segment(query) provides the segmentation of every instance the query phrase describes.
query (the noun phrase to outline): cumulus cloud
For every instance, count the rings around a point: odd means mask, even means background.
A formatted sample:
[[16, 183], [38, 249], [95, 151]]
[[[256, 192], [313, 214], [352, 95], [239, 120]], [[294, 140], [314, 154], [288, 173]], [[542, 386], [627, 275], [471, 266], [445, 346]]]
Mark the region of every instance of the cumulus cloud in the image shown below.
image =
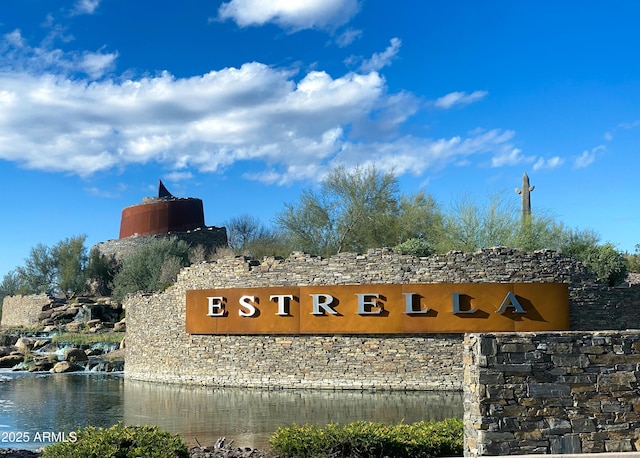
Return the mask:
[[574, 163], [574, 168], [585, 168], [592, 164], [596, 159], [597, 154], [606, 150], [606, 148], [604, 145], [600, 145], [590, 150], [585, 150], [582, 154], [575, 158]]
[[98, 52], [64, 52], [45, 44], [31, 47], [16, 28], [0, 41], [0, 158], [28, 168], [86, 176], [116, 167], [155, 162], [167, 167], [166, 178], [177, 181], [191, 177], [195, 171], [214, 172], [242, 161], [264, 164], [264, 169], [245, 177], [270, 183], [318, 179], [335, 163], [351, 165], [373, 163], [400, 173], [421, 173], [428, 169], [469, 162], [474, 155], [489, 155], [494, 166], [506, 165], [527, 159], [511, 144], [513, 131], [494, 130], [470, 132], [466, 137], [438, 138], [434, 139], [400, 135], [401, 127], [419, 108], [419, 101], [409, 92], [390, 93], [383, 76], [374, 70], [388, 64], [399, 48], [401, 40], [393, 39], [389, 48], [367, 60], [370, 71], [350, 72], [338, 77], [322, 71], [311, 71], [305, 74], [256, 62], [226, 68], [187, 78], [178, 78], [167, 72], [135, 79], [107, 78], [118, 53]]
[[558, 156], [554, 156], [554, 157], [547, 159], [542, 158], [542, 157], [537, 160], [533, 166], [534, 171], [545, 169], [553, 169], [558, 167], [564, 163], [564, 160]]
[[368, 59], [363, 61], [359, 69], [364, 72], [377, 71], [391, 64], [392, 60], [396, 57], [400, 49], [402, 42], [399, 38], [395, 37], [390, 40], [390, 44], [382, 53], [375, 53]]
[[500, 151], [492, 157], [491, 164], [492, 167], [500, 167], [509, 165], [510, 166], [519, 164], [524, 163], [530, 163], [534, 161], [536, 157], [530, 156], [524, 156], [521, 150], [517, 148], [505, 148], [501, 151]]
[[468, 95], [466, 92], [452, 92], [441, 97], [437, 99], [434, 103], [436, 107], [444, 109], [448, 109], [456, 105], [465, 105], [473, 103], [482, 99], [488, 95], [488, 91], [482, 91], [478, 90]]
[[357, 0], [308, 0], [295, 2], [288, 0], [232, 0], [221, 5], [218, 11], [219, 18], [223, 20], [231, 19], [241, 27], [265, 25], [267, 23], [274, 23], [286, 30], [293, 32], [305, 29], [318, 29], [333, 30], [349, 21], [358, 11], [359, 5]]
[[65, 52], [50, 46], [56, 37], [66, 42], [69, 38], [64, 36], [60, 30], [56, 29], [38, 46], [32, 46], [27, 43], [19, 29], [15, 30], [4, 36], [0, 46], [2, 57], [0, 61], [0, 68], [9, 74], [19, 70], [29, 73], [49, 74], [57, 76], [81, 73], [86, 75], [93, 79], [99, 79], [114, 68], [118, 54], [106, 52], [102, 50], [94, 52]]
[[99, 6], [101, 0], [78, 0], [74, 6], [73, 14], [77, 15], [84, 14], [93, 14]]
[[362, 36], [362, 31], [354, 29], [348, 29], [339, 35], [336, 39], [336, 44], [340, 47], [345, 47], [349, 45]]
[[[288, 69], [280, 69], [254, 62], [188, 78], [177, 78], [166, 72], [156, 76], [121, 81], [112, 79], [93, 80], [73, 78], [54, 73], [38, 74], [24, 70], [0, 72], [0, 158], [34, 169], [72, 173], [84, 176], [115, 167], [156, 162], [168, 166], [167, 178], [182, 180], [194, 171], [209, 172], [218, 171], [240, 161], [252, 161], [264, 164], [264, 170], [245, 177], [271, 183], [285, 183], [292, 180], [318, 179], [333, 164], [338, 162], [352, 165], [374, 163], [381, 167], [394, 168], [397, 173], [416, 173], [460, 162], [479, 154], [505, 154], [513, 151], [513, 132], [497, 130], [473, 132], [466, 137], [430, 139], [410, 136], [367, 139], [366, 128], [394, 132], [418, 109], [412, 95], [404, 93], [389, 94], [384, 80], [377, 72], [349, 73], [335, 78], [320, 70], [298, 76]], [[350, 134], [361, 125], [357, 142]]]

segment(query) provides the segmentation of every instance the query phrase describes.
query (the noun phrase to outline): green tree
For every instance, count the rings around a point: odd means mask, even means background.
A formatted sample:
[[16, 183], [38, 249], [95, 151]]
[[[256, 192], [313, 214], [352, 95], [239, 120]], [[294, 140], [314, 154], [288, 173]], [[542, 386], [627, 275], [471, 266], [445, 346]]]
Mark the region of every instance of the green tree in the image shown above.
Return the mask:
[[55, 268], [55, 287], [66, 294], [73, 294], [86, 291], [87, 287], [87, 267], [89, 259], [84, 243], [86, 239], [85, 235], [71, 237], [63, 240], [54, 245], [50, 252]]
[[51, 253], [51, 249], [42, 243], [40, 243], [31, 248], [29, 255], [25, 260], [24, 266], [18, 267], [16, 271], [19, 277], [22, 288], [25, 294], [49, 292], [53, 289], [56, 276], [56, 263]]
[[20, 278], [18, 274], [14, 269], [5, 274], [0, 285], [0, 319], [1, 315], [3, 301], [5, 297], [15, 295], [21, 293], [21, 282]]
[[86, 274], [91, 284], [92, 290], [101, 295], [107, 295], [111, 294], [112, 282], [119, 267], [117, 262], [113, 256], [109, 258], [103, 254], [95, 246], [91, 251], [89, 257]]
[[406, 197], [400, 196], [397, 178], [393, 173], [382, 173], [374, 167], [348, 169], [339, 167], [329, 172], [325, 179], [321, 182], [319, 191], [304, 190], [298, 202], [285, 204], [285, 210], [278, 214], [276, 220], [278, 226], [295, 249], [326, 256], [346, 251], [362, 252], [371, 247], [394, 246], [410, 238], [419, 237], [422, 232], [428, 232], [432, 221], [437, 220], [437, 207], [433, 200], [422, 194]]
[[625, 256], [627, 263], [629, 272], [633, 272], [636, 273], [640, 272], [640, 244], [635, 244], [635, 253], [633, 254], [626, 253]]
[[588, 249], [578, 258], [590, 269], [597, 275], [598, 279], [606, 283], [610, 286], [614, 286], [622, 282], [626, 279], [628, 271], [626, 261], [622, 253], [615, 249], [614, 245], [610, 243], [594, 246]]
[[267, 230], [258, 218], [252, 216], [247, 214], [243, 214], [239, 216], [231, 218], [225, 225], [227, 230], [228, 244], [230, 248], [237, 252], [242, 252], [245, 248], [248, 245], [255, 240], [263, 237]]
[[437, 246], [440, 253], [452, 250], [459, 250], [469, 252], [493, 246], [515, 246], [522, 226], [521, 218], [514, 206], [504, 199], [503, 194], [498, 194], [491, 197], [486, 204], [479, 203], [467, 197], [463, 197], [453, 202], [444, 218], [444, 230]]
[[174, 282], [179, 271], [183, 267], [189, 265], [189, 245], [184, 241], [173, 238], [152, 238], [123, 260], [122, 267], [115, 276], [113, 281], [112, 296], [117, 300], [121, 302], [127, 294], [139, 291], [160, 291], [170, 283]]

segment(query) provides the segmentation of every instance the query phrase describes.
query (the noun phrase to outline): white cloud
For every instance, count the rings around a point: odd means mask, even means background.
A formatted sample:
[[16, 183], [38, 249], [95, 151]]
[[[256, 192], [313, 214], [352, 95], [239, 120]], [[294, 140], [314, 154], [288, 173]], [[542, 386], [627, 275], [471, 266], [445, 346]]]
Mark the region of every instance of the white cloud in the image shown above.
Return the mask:
[[359, 5], [357, 0], [308, 0], [302, 1], [280, 0], [232, 0], [221, 5], [218, 11], [219, 18], [223, 20], [231, 19], [241, 27], [264, 25], [266, 23], [274, 23], [288, 31], [293, 32], [305, 29], [319, 29], [332, 30], [348, 22], [358, 11]]
[[[398, 129], [417, 109], [414, 95], [406, 93], [389, 94], [384, 79], [377, 73], [348, 73], [337, 78], [315, 70], [293, 80], [294, 72], [254, 62], [189, 78], [177, 78], [166, 72], [157, 76], [120, 81], [111, 79], [93, 80], [67, 77], [64, 73], [39, 73], [22, 69], [0, 73], [0, 158], [33, 169], [71, 173], [85, 176], [111, 168], [153, 162], [166, 165], [169, 179], [180, 180], [197, 171], [208, 172], [217, 171], [240, 161], [264, 163], [264, 170], [246, 177], [271, 183], [318, 179], [333, 164], [338, 162], [352, 165], [373, 163], [382, 168], [394, 168], [396, 172], [420, 174], [426, 170], [463, 162], [479, 155], [504, 155], [516, 151], [511, 143], [514, 132], [501, 130], [477, 131], [462, 137], [432, 139], [410, 136], [396, 137]], [[372, 132], [385, 132], [389, 135], [374, 137]], [[357, 137], [350, 137], [357, 130]]]
[[391, 62], [397, 55], [400, 49], [402, 42], [399, 38], [395, 37], [390, 40], [390, 44], [382, 53], [374, 53], [371, 58], [364, 61], [360, 66], [360, 70], [364, 72], [377, 71], [391, 64]]
[[54, 29], [39, 46], [31, 46], [22, 38], [21, 30], [17, 29], [10, 33], [3, 36], [4, 40], [0, 44], [0, 51], [3, 51], [0, 60], [0, 67], [10, 73], [20, 70], [30, 73], [47, 73], [58, 76], [81, 73], [87, 75], [92, 79], [98, 79], [114, 68], [118, 53], [96, 52], [64, 52], [60, 49], [52, 48], [51, 45], [55, 38], [65, 41], [71, 40], [58, 29]]
[[530, 163], [534, 161], [536, 157], [530, 156], [524, 156], [521, 150], [517, 148], [506, 148], [494, 155], [491, 161], [491, 167], [498, 167], [516, 165], [522, 163]]
[[553, 169], [558, 167], [564, 163], [564, 160], [558, 156], [553, 157], [548, 159], [540, 158], [536, 161], [533, 167], [534, 171], [542, 169]]
[[[242, 161], [264, 164], [264, 170], [246, 177], [271, 183], [318, 179], [335, 163], [351, 165], [374, 163], [379, 167], [393, 169], [399, 174], [408, 173], [418, 174], [452, 164], [473, 163], [472, 157], [490, 157], [492, 165], [498, 166], [530, 160], [511, 144], [514, 132], [496, 129], [489, 131], [477, 130], [464, 137], [440, 138], [398, 137], [399, 128], [418, 110], [419, 103], [411, 92], [390, 93], [383, 77], [376, 71], [347, 73], [341, 76], [332, 76], [320, 70], [299, 75], [294, 71], [253, 62], [187, 78], [177, 78], [167, 72], [137, 79], [105, 78], [117, 59], [117, 53], [98, 52], [66, 53], [47, 45], [30, 47], [17, 29], [0, 42], [3, 52], [0, 66], [0, 158], [33, 169], [76, 174], [84, 176], [117, 167], [154, 162], [167, 166], [167, 179], [179, 181], [192, 176], [195, 171], [214, 172]], [[371, 70], [386, 65], [396, 55], [401, 41], [394, 38], [389, 48], [368, 61]]]
[[190, 172], [186, 171], [173, 171], [175, 172], [171, 172], [164, 175], [164, 179], [167, 181], [177, 182], [182, 181], [189, 180], [193, 178], [193, 174]]
[[73, 14], [93, 14], [99, 5], [101, 0], [78, 0], [75, 5], [73, 10]]
[[336, 44], [340, 47], [345, 47], [349, 45], [361, 37], [363, 33], [362, 30], [349, 29], [340, 34], [336, 39]]
[[466, 92], [452, 92], [441, 97], [437, 99], [434, 103], [435, 106], [439, 108], [448, 109], [456, 105], [465, 105], [473, 103], [482, 99], [488, 95], [488, 91], [482, 91], [478, 90], [468, 95]]
[[22, 36], [20, 29], [16, 29], [9, 33], [4, 35], [4, 39], [7, 44], [11, 47], [16, 48], [21, 48], [25, 46], [25, 42]]
[[595, 160], [598, 153], [606, 150], [606, 147], [604, 145], [600, 145], [590, 150], [586, 150], [579, 156], [575, 158], [574, 163], [574, 168], [585, 168], [592, 164]]

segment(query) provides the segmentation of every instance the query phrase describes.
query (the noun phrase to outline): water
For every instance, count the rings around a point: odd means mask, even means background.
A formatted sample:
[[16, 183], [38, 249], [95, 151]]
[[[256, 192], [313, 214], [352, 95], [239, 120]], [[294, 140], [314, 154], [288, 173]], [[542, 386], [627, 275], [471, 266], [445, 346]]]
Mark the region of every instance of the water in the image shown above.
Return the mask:
[[[280, 426], [309, 423], [324, 425], [331, 422], [345, 423], [360, 420], [387, 422], [438, 420], [450, 417], [462, 417], [462, 393], [422, 392], [397, 392], [311, 391], [287, 390], [271, 391], [251, 389], [211, 388], [158, 384], [125, 380], [122, 374], [77, 373], [73, 374], [37, 375], [24, 373], [0, 372], [0, 448], [10, 447], [36, 449], [50, 442], [51, 433], [57, 434], [57, 440], [82, 426], [90, 425], [107, 427], [120, 421], [130, 425], [143, 424], [154, 424], [167, 431], [182, 434], [188, 446], [196, 444], [196, 439], [203, 445], [212, 445], [221, 436], [234, 441], [234, 446], [268, 448], [268, 437]], [[18, 443], [20, 433], [29, 440]]]

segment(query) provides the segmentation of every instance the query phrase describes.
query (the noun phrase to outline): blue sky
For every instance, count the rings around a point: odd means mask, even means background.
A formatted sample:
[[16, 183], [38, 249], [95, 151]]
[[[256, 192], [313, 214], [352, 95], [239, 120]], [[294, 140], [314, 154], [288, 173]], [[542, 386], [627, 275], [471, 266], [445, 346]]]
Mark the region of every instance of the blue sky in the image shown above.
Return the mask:
[[514, 199], [524, 171], [531, 177], [533, 210], [553, 215], [569, 227], [592, 230], [629, 253], [640, 240], [637, 196], [638, 150], [640, 135], [640, 36], [637, 32], [639, 2], [473, 1], [421, 1], [307, 0], [303, 2], [247, 0], [132, 1], [128, 0], [3, 0], [0, 4], [0, 169], [3, 217], [0, 227], [0, 276], [21, 263], [36, 243], [50, 245], [73, 235], [86, 234], [88, 246], [118, 236], [121, 209], [156, 193], [158, 178], [177, 196], [203, 198], [207, 225], [222, 225], [235, 215], [252, 214], [268, 225], [285, 202], [296, 201], [301, 189], [314, 186], [334, 164], [375, 166], [395, 170], [403, 192], [427, 191], [444, 207], [462, 195], [482, 199], [499, 191]]

